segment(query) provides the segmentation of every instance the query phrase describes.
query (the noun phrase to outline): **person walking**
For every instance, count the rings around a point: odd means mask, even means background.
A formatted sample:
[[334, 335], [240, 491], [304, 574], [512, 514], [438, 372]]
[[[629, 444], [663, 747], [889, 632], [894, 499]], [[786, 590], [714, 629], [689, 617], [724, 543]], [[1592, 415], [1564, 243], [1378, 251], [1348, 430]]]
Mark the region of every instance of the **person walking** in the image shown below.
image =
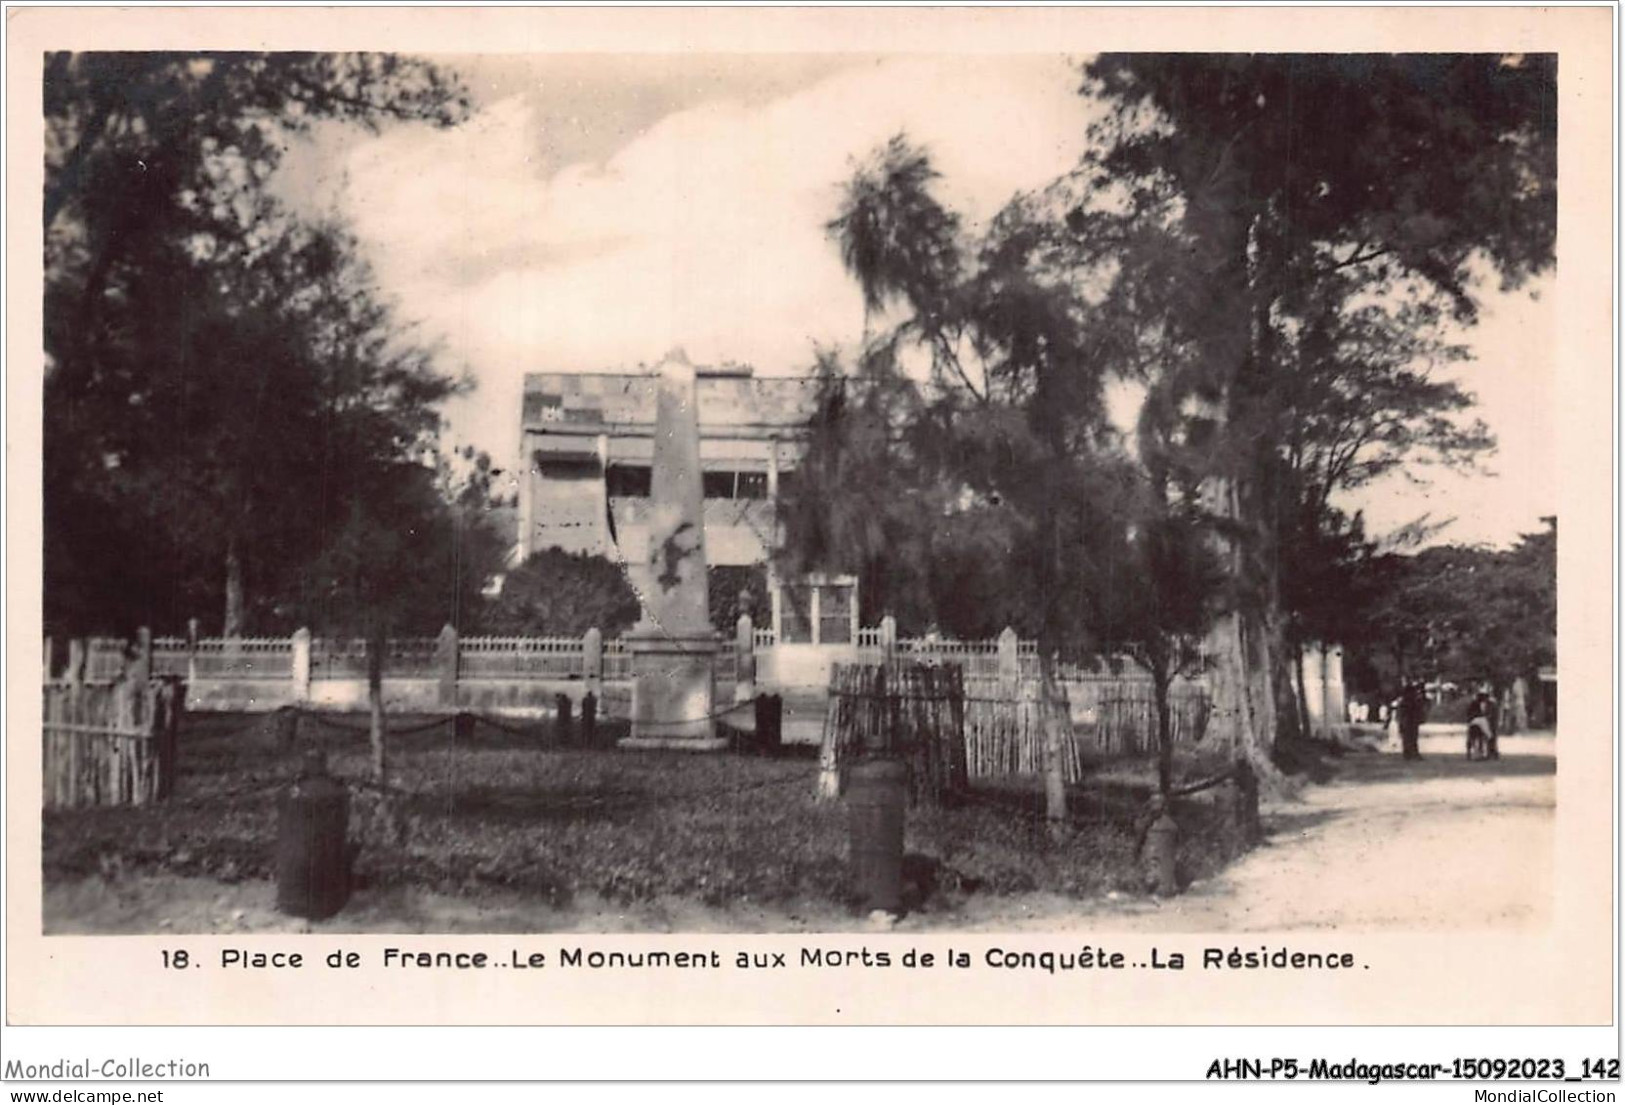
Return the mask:
[[1422, 758], [1419, 749], [1419, 730], [1426, 713], [1426, 693], [1421, 681], [1411, 681], [1405, 685], [1400, 697], [1397, 711], [1403, 758], [1407, 760], [1418, 760]]

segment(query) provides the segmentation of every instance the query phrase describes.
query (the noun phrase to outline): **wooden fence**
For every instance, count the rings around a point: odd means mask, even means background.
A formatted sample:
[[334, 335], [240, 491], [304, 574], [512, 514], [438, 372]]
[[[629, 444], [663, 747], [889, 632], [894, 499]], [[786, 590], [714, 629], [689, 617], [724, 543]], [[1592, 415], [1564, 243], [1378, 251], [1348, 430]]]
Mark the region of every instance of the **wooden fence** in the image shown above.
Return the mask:
[[[1082, 716], [1078, 739], [1094, 757], [1151, 757], [1157, 753], [1157, 719], [1153, 684], [1149, 679], [1088, 679], [1067, 685], [1075, 717]], [[1170, 687], [1171, 733], [1175, 746], [1193, 745], [1205, 737], [1211, 702], [1205, 685], [1181, 680]]]
[[[921, 784], [935, 790], [943, 778], [973, 780], [1015, 775], [1040, 775], [1045, 770], [1042, 686], [1036, 679], [999, 680], [965, 678], [958, 664], [933, 665], [905, 664], [835, 666], [825, 720], [820, 794], [838, 793], [845, 764], [869, 746], [913, 756], [914, 747], [953, 749], [951, 753], [931, 751], [932, 760], [915, 762], [915, 773], [926, 772]], [[1095, 677], [1056, 685], [1062, 699], [1052, 707], [1077, 721], [1067, 725], [1068, 737], [1062, 748], [1063, 777], [1068, 784], [1084, 781], [1091, 764], [1110, 759], [1154, 757], [1157, 751], [1157, 720], [1154, 689], [1149, 679]], [[1195, 744], [1204, 738], [1210, 706], [1206, 688], [1183, 680], [1170, 689], [1171, 733], [1175, 746]], [[940, 766], [944, 755], [953, 757], [956, 767]]]
[[854, 760], [868, 756], [895, 756], [910, 764], [910, 798], [937, 805], [966, 790], [969, 780], [966, 758], [963, 671], [956, 665], [931, 666], [901, 661], [880, 665], [838, 664], [832, 670], [821, 752], [820, 794], [830, 798], [841, 791], [846, 767]]
[[143, 681], [127, 680], [114, 683], [57, 682], [44, 684], [43, 741], [43, 798], [46, 809], [92, 806], [144, 805], [168, 798], [174, 784], [176, 735], [184, 701], [184, 687], [175, 679]]
[[[971, 778], [987, 778], [1008, 775], [1042, 773], [1044, 765], [1043, 703], [1037, 681], [1023, 681], [1002, 694], [980, 693], [966, 699], [964, 736], [969, 774]], [[1083, 763], [1075, 738], [1062, 750], [1066, 782], [1077, 782], [1083, 778]]]
[[[1158, 727], [1153, 687], [1148, 679], [1087, 679], [1057, 685], [1063, 696], [1062, 706], [1072, 718], [1082, 718], [1069, 726], [1069, 738], [1062, 750], [1063, 773], [1068, 784], [1082, 781], [1091, 763], [1112, 759], [1150, 758], [1156, 755]], [[971, 777], [1041, 773], [1045, 765], [1040, 684], [1035, 680], [1024, 680], [1005, 694], [987, 693], [985, 686], [965, 699], [965, 740]], [[1200, 684], [1178, 684], [1170, 690], [1171, 732], [1175, 746], [1189, 746], [1204, 738], [1209, 708], [1206, 690]]]

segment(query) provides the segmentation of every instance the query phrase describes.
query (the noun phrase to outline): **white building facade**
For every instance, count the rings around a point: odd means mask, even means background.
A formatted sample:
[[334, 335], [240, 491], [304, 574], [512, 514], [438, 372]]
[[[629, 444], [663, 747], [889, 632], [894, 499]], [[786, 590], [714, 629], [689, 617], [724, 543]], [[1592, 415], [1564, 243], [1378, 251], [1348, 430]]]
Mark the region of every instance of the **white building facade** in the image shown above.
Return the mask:
[[[640, 372], [526, 374], [522, 409], [518, 549], [521, 559], [548, 548], [600, 556], [628, 566], [629, 573], [645, 562], [655, 426], [655, 374]], [[748, 367], [697, 368], [705, 544], [709, 566], [767, 566], [774, 638], [784, 644], [851, 646], [857, 637], [858, 607], [855, 581], [849, 577], [817, 578], [782, 587], [771, 572], [770, 553], [777, 546], [776, 500], [793, 476], [805, 447], [805, 428], [817, 404], [818, 380], [806, 377], [756, 377]]]

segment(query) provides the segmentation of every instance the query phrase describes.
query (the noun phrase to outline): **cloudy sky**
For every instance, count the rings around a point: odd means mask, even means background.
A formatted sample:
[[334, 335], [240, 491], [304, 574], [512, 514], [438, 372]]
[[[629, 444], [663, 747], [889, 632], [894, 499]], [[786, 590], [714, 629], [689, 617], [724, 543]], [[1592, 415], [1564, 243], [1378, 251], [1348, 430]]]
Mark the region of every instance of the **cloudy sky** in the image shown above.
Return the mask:
[[[679, 345], [698, 363], [738, 360], [767, 375], [804, 372], [816, 346], [855, 342], [863, 320], [860, 298], [823, 230], [854, 161], [900, 130], [928, 148], [943, 175], [938, 196], [974, 223], [990, 217], [1017, 191], [1043, 186], [1077, 161], [1092, 109], [1076, 92], [1078, 59], [1057, 55], [958, 56], [578, 54], [442, 58], [465, 78], [477, 101], [475, 117], [454, 131], [401, 126], [378, 136], [331, 127], [289, 152], [280, 187], [298, 205], [344, 217], [359, 237], [384, 290], [443, 352], [445, 368], [467, 370], [479, 383], [474, 395], [448, 409], [453, 443], [472, 443], [506, 462], [517, 452], [519, 396], [525, 372], [600, 370], [654, 362]], [[1464, 372], [1502, 446], [1487, 466], [1499, 476], [1434, 476], [1426, 487], [1397, 478], [1360, 498], [1375, 533], [1428, 514], [1459, 519], [1443, 536], [1451, 540], [1505, 543], [1554, 510], [1548, 365], [1550, 305], [1524, 295], [1490, 298], [1488, 315], [1472, 337], [1480, 359]]]

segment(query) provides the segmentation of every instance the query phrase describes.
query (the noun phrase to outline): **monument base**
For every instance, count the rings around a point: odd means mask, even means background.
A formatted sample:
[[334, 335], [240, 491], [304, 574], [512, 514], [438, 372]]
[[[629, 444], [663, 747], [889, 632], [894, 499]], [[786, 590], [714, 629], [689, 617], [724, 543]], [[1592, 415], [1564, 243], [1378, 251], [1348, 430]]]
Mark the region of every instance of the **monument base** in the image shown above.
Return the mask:
[[720, 644], [714, 635], [678, 638], [657, 632], [648, 635], [634, 631], [627, 639], [634, 679], [630, 736], [619, 741], [617, 746], [629, 749], [671, 749], [693, 751], [715, 751], [727, 747], [728, 739], [716, 735], [714, 661]]

